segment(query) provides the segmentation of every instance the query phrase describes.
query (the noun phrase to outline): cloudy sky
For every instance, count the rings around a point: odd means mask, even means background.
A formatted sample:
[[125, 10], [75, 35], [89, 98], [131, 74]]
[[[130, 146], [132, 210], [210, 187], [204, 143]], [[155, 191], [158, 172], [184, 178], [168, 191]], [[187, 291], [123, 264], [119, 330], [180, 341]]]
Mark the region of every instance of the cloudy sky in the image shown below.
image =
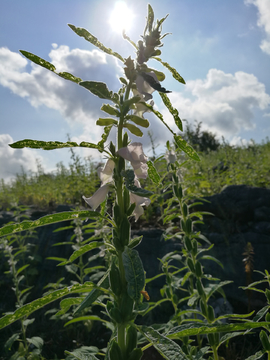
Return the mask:
[[[31, 52], [53, 63], [58, 71], [67, 71], [85, 80], [105, 81], [111, 90], [117, 91], [122, 70], [121, 63], [115, 58], [105, 54], [78, 36], [68, 27], [68, 23], [87, 29], [108, 47], [118, 52], [124, 57], [135, 56], [134, 50], [129, 43], [123, 40], [120, 32], [115, 25], [115, 9], [120, 4], [115, 0], [48, 0], [44, 1], [26, 0], [1, 0], [0, 25], [0, 177], [6, 180], [12, 179], [23, 167], [25, 171], [37, 171], [37, 158], [47, 172], [54, 170], [58, 162], [69, 163], [70, 154], [67, 149], [48, 151], [28, 149], [13, 150], [7, 144], [20, 140], [26, 139], [67, 141], [68, 133], [72, 141], [98, 142], [103, 129], [95, 125], [95, 121], [104, 114], [99, 109], [103, 102], [78, 85], [64, 80], [43, 68], [31, 63], [19, 53], [20, 49]], [[173, 33], [164, 38], [162, 58], [176, 68], [186, 81], [186, 85], [177, 83], [169, 72], [153, 61], [150, 66], [164, 71], [166, 78], [162, 85], [173, 92], [169, 96], [174, 106], [178, 109], [180, 117], [192, 123], [196, 120], [209, 130], [233, 144], [247, 143], [251, 138], [259, 143], [270, 134], [270, 0], [228, 0], [224, 1], [208, 0], [152, 0], [151, 4], [158, 19], [170, 13], [163, 27], [163, 32]], [[144, 29], [148, 0], [125, 0], [130, 11], [128, 35], [137, 43]], [[156, 145], [160, 144], [161, 152], [171, 135], [156, 118], [148, 115]], [[155, 107], [164, 114], [166, 121], [173, 127], [173, 121], [161, 102], [158, 94], [154, 93]], [[94, 150], [80, 150], [80, 155], [101, 159], [101, 154]], [[151, 155], [147, 130], [143, 140], [146, 154]]]

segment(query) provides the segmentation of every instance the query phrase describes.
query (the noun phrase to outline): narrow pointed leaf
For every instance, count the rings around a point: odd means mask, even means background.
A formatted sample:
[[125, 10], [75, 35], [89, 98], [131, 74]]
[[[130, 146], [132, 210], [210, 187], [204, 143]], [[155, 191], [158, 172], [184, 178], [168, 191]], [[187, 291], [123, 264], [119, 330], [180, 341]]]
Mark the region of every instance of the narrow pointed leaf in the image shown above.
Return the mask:
[[20, 273], [24, 270], [29, 266], [31, 265], [29, 264], [27, 264], [23, 266], [17, 270], [17, 277], [19, 274]]
[[60, 266], [65, 265], [69, 263], [74, 261], [75, 260], [79, 257], [92, 250], [101, 247], [105, 243], [101, 241], [94, 241], [88, 244], [83, 246], [79, 249], [74, 252], [73, 253], [70, 257], [68, 261], [63, 262], [58, 265]]
[[173, 77], [179, 82], [183, 84], [186, 84], [184, 79], [182, 77], [177, 71], [176, 69], [170, 66], [167, 62], [163, 62], [160, 58], [156, 57], [153, 58], [158, 61], [171, 72]]
[[55, 72], [56, 69], [54, 65], [47, 61], [43, 59], [38, 56], [26, 51], [22, 50], [19, 51], [26, 57], [26, 58], [39, 65], [53, 72]]
[[147, 21], [148, 31], [151, 32], [152, 30], [152, 28], [154, 20], [154, 13], [153, 9], [149, 3], [148, 6], [148, 14]]
[[200, 158], [194, 149], [179, 135], [175, 135], [174, 138], [176, 145], [183, 151], [192, 159], [196, 161], [200, 161]]
[[179, 345], [173, 341], [158, 332], [151, 327], [141, 326], [143, 327], [138, 327], [138, 329], [143, 335], [155, 348], [162, 356], [164, 359], [169, 360], [188, 360], [188, 358], [184, 353]]
[[101, 287], [105, 289], [108, 289], [110, 284], [109, 283], [109, 274], [110, 268], [100, 280], [97, 285], [97, 287], [97, 288], [93, 289], [82, 302], [78, 308], [74, 311], [74, 314], [76, 314], [80, 312], [93, 304], [93, 302], [97, 300], [99, 296], [103, 294], [103, 291], [98, 288], [98, 287]]
[[137, 251], [126, 247], [122, 255], [123, 263], [125, 271], [125, 276], [128, 284], [127, 287], [128, 295], [135, 301], [139, 301], [141, 296], [140, 290], [141, 292], [145, 285], [145, 275], [141, 259]]
[[69, 80], [78, 84], [82, 81], [82, 79], [75, 76], [67, 72], [62, 72], [58, 73], [59, 76], [67, 80]]
[[81, 297], [73, 297], [71, 298], [67, 298], [62, 300], [60, 303], [61, 310], [56, 313], [55, 315], [57, 316], [61, 316], [67, 312], [70, 308], [71, 306], [80, 304], [82, 302], [83, 298]]
[[129, 121], [130, 120], [136, 124], [137, 125], [141, 126], [145, 128], [149, 127], [149, 122], [148, 120], [135, 115], [129, 115], [126, 117]]
[[98, 148], [100, 152], [102, 152], [104, 148], [104, 145], [107, 140], [107, 139], [112, 128], [112, 124], [111, 126], [108, 126], [104, 127], [104, 133], [102, 135], [102, 140], [98, 142]]
[[176, 134], [167, 124], [164, 120], [163, 117], [163, 115], [152, 107], [152, 106], [146, 103], [144, 103], [145, 106], [158, 117], [161, 121], [174, 136], [176, 136]]
[[142, 137], [143, 135], [143, 133], [139, 128], [132, 124], [127, 123], [123, 126], [126, 128], [133, 134], [139, 137]]
[[15, 148], [25, 148], [23, 147], [38, 149], [51, 150], [60, 148], [71, 147], [78, 147], [79, 145], [75, 142], [70, 142], [70, 141], [65, 143], [56, 141], [42, 141], [36, 140], [26, 139], [24, 140], [18, 141], [12, 144], [9, 144], [10, 147]]
[[114, 119], [110, 118], [100, 118], [96, 121], [96, 125], [102, 126], [117, 125], [118, 123], [118, 121]]
[[64, 327], [65, 327], [71, 324], [78, 322], [90, 320], [95, 321], [99, 321], [104, 323], [108, 323], [109, 322], [97, 316], [93, 315], [89, 315], [87, 316], [83, 316], [76, 318], [75, 318], [71, 320], [66, 323], [65, 323]]
[[262, 358], [265, 353], [265, 350], [261, 350], [261, 351], [256, 352], [254, 355], [250, 356], [247, 358], [245, 359], [248, 360], [257, 360]]
[[54, 301], [59, 299], [64, 296], [74, 293], [87, 292], [92, 291], [93, 287], [92, 283], [88, 282], [82, 285], [81, 284], [77, 284], [73, 286], [64, 288], [60, 290], [57, 290], [46, 295], [41, 298], [37, 299], [32, 302], [25, 305], [17, 309], [14, 313], [6, 315], [0, 319], [0, 329], [1, 329], [22, 318], [29, 315], [35, 311]]
[[134, 177], [135, 179], [134, 171], [130, 169], [129, 169], [125, 171], [122, 171], [121, 175], [125, 178], [125, 185], [128, 190], [133, 193], [139, 196], [146, 197], [150, 196], [154, 193], [145, 189], [136, 187], [134, 184]]
[[173, 107], [170, 101], [170, 100], [166, 94], [160, 92], [159, 94], [162, 99], [162, 100], [164, 104], [170, 112], [174, 118], [175, 123], [181, 132], [183, 130], [182, 122], [179, 116], [178, 110], [174, 108]]
[[79, 85], [85, 88], [95, 95], [102, 99], [106, 99], [113, 100], [112, 94], [111, 93], [107, 87], [107, 85], [106, 84], [102, 82], [90, 81], [83, 81], [79, 83]]
[[116, 52], [113, 52], [112, 49], [105, 47], [98, 39], [85, 29], [83, 28], [75, 27], [74, 25], [70, 24], [67, 25], [78, 35], [85, 38], [85, 40], [89, 41], [92, 44], [97, 47], [101, 50], [110, 55], [112, 55], [114, 56], [123, 62], [124, 62], [124, 60], [121, 55]]
[[148, 169], [148, 175], [151, 180], [157, 185], [160, 183], [160, 177], [157, 171], [152, 162], [153, 161], [147, 161]]
[[0, 229], [0, 237], [22, 231], [39, 227], [46, 225], [60, 222], [65, 221], [70, 221], [76, 219], [83, 219], [95, 217], [103, 217], [99, 212], [84, 210], [86, 211], [74, 211], [57, 213], [49, 215], [44, 216], [37, 220], [33, 221], [26, 220], [20, 223], [16, 224], [9, 224], [1, 228]]

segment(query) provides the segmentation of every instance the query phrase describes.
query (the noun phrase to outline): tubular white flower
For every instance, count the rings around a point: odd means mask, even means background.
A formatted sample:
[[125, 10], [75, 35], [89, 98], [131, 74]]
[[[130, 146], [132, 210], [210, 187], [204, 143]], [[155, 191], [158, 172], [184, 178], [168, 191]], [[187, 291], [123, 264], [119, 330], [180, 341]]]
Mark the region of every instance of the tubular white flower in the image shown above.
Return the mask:
[[[134, 96], [139, 96], [141, 97], [141, 101], [134, 104], [135, 106], [134, 116], [135, 115], [144, 118], [143, 115], [146, 112], [150, 112], [150, 111], [144, 103], [145, 103], [144, 97], [143, 96], [138, 90], [134, 89], [133, 88], [133, 92]], [[153, 107], [154, 106], [154, 102], [152, 99], [149, 104]]]
[[119, 155], [130, 162], [134, 170], [134, 172], [137, 177], [137, 178], [141, 178], [146, 179], [147, 177], [147, 172], [148, 168], [147, 163], [147, 157], [143, 152], [142, 144], [138, 142], [134, 142], [126, 147], [124, 147], [118, 150]]
[[[144, 100], [147, 101], [153, 98], [151, 94], [155, 91], [155, 89], [151, 87], [149, 83], [146, 81], [145, 80], [142, 75], [137, 75], [136, 80], [136, 86], [138, 91], [144, 96]], [[147, 75], [152, 77], [156, 83], [159, 83], [158, 79], [156, 75], [152, 70], [151, 72], [147, 72]]]
[[[142, 205], [143, 206], [149, 206], [149, 205], [151, 202], [152, 201], [148, 198], [139, 196], [135, 194], [131, 193], [130, 194], [130, 202], [136, 204], [136, 206], [133, 213], [135, 217], [135, 221], [137, 221], [139, 218], [144, 212]], [[136, 186], [139, 188], [141, 187], [139, 182], [138, 179], [135, 178], [134, 182], [135, 186]]]
[[166, 153], [165, 158], [168, 164], [175, 163], [176, 159], [176, 155], [175, 155], [174, 151], [170, 150]]
[[103, 169], [101, 166], [97, 171], [99, 177], [101, 181], [101, 187], [94, 193], [92, 197], [88, 198], [87, 199], [84, 195], [82, 197], [90, 207], [94, 210], [105, 200], [110, 188], [109, 184], [113, 181], [113, 177], [112, 176], [115, 165], [114, 161], [112, 159], [108, 159]]

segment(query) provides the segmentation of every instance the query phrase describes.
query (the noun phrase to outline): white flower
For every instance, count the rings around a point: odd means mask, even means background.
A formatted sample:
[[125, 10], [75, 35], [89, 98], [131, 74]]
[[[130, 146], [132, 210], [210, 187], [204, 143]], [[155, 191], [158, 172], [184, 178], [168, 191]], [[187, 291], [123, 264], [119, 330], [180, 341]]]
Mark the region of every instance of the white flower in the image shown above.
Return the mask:
[[[140, 216], [144, 213], [143, 207], [141, 206], [148, 206], [151, 202], [152, 201], [148, 198], [139, 196], [135, 194], [131, 193], [130, 194], [130, 202], [136, 204], [136, 206], [134, 210], [135, 221], [137, 221]], [[135, 186], [136, 186], [139, 188], [141, 187], [139, 182], [138, 179], [135, 178], [134, 182]]]
[[113, 181], [113, 177], [112, 176], [115, 165], [114, 161], [112, 159], [108, 159], [106, 163], [104, 167], [104, 168], [99, 167], [97, 171], [101, 182], [101, 187], [94, 193], [92, 197], [88, 198], [84, 196], [82, 196], [83, 198], [90, 207], [94, 210], [105, 200], [110, 188], [109, 184]]
[[[134, 96], [139, 96], [141, 97], [141, 101], [134, 104], [135, 105], [135, 109], [134, 114], [136, 116], [140, 116], [138, 117], [144, 118], [143, 115], [146, 112], [150, 112], [150, 111], [144, 103], [145, 103], [143, 95], [139, 93], [139, 91], [135, 89], [133, 89], [133, 92]], [[154, 106], [154, 102], [152, 99], [149, 104], [153, 107]]]
[[134, 142], [126, 147], [124, 147], [118, 150], [119, 155], [130, 162], [134, 170], [135, 175], [139, 178], [146, 179], [148, 173], [147, 158], [145, 154], [143, 152], [142, 144], [138, 142]]
[[175, 155], [174, 151], [170, 150], [166, 153], [165, 158], [168, 164], [175, 163], [176, 159], [176, 155]]
[[[136, 86], [138, 91], [144, 96], [144, 100], [146, 101], [152, 99], [152, 95], [151, 95], [155, 90], [154, 88], [150, 86], [150, 84], [146, 81], [142, 75], [137, 75], [136, 80]], [[153, 82], [155, 83], [159, 83], [158, 79], [156, 75], [152, 70], [151, 72], [147, 72], [146, 75], [153, 78]]]

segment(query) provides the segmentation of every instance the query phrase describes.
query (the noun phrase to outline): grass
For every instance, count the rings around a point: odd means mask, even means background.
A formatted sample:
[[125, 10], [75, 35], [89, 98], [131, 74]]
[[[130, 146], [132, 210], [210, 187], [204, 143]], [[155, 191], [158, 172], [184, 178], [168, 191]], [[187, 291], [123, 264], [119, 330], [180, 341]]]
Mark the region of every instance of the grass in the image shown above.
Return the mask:
[[[0, 185], [0, 210], [6, 210], [18, 205], [33, 205], [43, 209], [49, 208], [59, 204], [68, 204], [72, 205], [77, 204], [85, 206], [82, 200], [82, 195], [91, 196], [99, 186], [100, 182], [97, 175], [96, 168], [99, 166], [89, 158], [81, 159], [71, 150], [71, 162], [67, 168], [61, 163], [57, 164], [57, 170], [53, 173], [46, 174], [39, 163], [37, 173], [27, 173], [23, 171], [14, 178], [11, 182], [7, 183], [1, 180]], [[269, 188], [270, 186], [270, 141], [268, 139], [260, 144], [251, 143], [248, 147], [234, 147], [224, 143], [219, 146], [217, 150], [213, 151], [209, 151], [199, 152], [201, 162], [189, 161], [181, 168], [184, 186], [188, 188], [190, 192], [203, 196], [209, 196], [220, 192], [225, 187], [231, 185], [239, 185], [243, 184], [251, 186]], [[166, 163], [163, 159], [157, 165], [159, 172], [166, 173]], [[147, 180], [144, 185], [151, 190], [155, 191], [154, 187]], [[182, 162], [187, 159], [180, 153], [180, 157]]]

